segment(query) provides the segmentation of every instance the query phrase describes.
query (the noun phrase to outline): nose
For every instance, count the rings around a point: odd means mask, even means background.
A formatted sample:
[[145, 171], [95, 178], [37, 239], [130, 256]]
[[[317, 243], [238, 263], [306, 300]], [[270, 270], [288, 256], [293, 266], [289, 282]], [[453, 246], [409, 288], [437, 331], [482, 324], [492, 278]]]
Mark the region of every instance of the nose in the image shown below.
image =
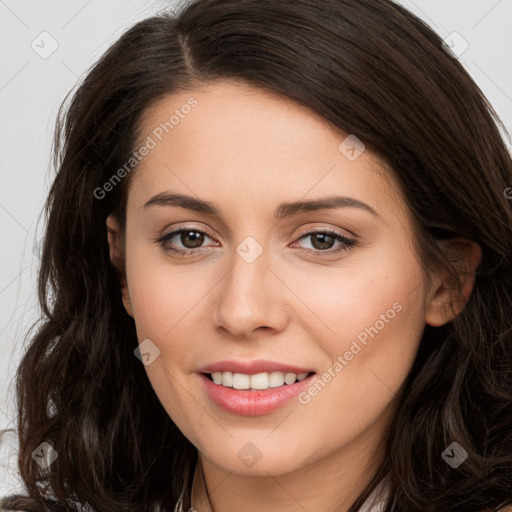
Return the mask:
[[257, 332], [265, 332], [269, 334], [282, 331], [289, 322], [289, 310], [286, 306], [286, 287], [269, 265], [268, 253], [264, 250], [254, 261], [250, 262], [234, 251], [231, 268], [222, 279], [217, 288], [213, 319], [216, 329], [229, 333], [234, 339], [248, 339]]

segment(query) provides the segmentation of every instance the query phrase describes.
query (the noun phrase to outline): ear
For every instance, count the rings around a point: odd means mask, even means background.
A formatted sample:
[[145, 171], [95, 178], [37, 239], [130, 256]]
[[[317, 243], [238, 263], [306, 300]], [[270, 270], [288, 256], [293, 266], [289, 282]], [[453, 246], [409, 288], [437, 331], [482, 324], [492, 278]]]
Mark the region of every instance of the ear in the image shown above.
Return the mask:
[[108, 242], [110, 253], [110, 259], [116, 270], [116, 273], [120, 282], [123, 305], [128, 314], [133, 317], [133, 312], [128, 289], [126, 277], [123, 243], [119, 223], [113, 214], [109, 214], [106, 221]]
[[431, 297], [427, 305], [426, 324], [436, 327], [441, 326], [452, 320], [464, 310], [472, 292], [475, 280], [475, 272], [481, 260], [481, 248], [475, 241], [459, 238], [440, 242], [441, 243], [457, 271], [460, 283], [454, 282], [453, 277], [448, 274], [437, 275]]

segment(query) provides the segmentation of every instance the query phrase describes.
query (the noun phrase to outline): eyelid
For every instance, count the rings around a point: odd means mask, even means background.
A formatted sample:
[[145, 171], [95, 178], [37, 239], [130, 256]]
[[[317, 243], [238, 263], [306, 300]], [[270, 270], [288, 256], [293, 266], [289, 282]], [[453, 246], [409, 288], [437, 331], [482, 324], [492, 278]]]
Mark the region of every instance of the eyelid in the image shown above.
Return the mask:
[[171, 234], [175, 234], [180, 231], [195, 231], [206, 234], [212, 239], [217, 240], [213, 234], [209, 229], [210, 228], [196, 226], [185, 223], [182, 224], [173, 225], [171, 230], [168, 231], [159, 238], [165, 237]]
[[298, 236], [299, 238], [305, 235], [318, 232], [322, 232], [335, 234], [343, 238], [357, 240], [360, 238], [350, 231], [345, 229], [345, 233], [340, 231], [340, 228], [321, 226], [313, 226], [299, 231]]

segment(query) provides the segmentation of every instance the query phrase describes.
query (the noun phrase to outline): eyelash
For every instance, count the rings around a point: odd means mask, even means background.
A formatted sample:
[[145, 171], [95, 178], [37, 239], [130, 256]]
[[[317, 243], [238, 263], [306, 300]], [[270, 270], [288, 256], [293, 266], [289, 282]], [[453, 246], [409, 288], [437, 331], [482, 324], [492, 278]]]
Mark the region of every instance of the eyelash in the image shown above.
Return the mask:
[[[343, 244], [334, 249], [318, 250], [320, 249], [303, 249], [309, 252], [313, 252], [320, 255], [330, 255], [337, 254], [343, 251], [348, 251], [357, 245], [357, 241], [332, 231], [317, 229], [301, 233], [297, 241], [312, 235], [317, 234], [329, 235], [335, 238], [335, 241], [339, 241]], [[169, 240], [175, 236], [184, 232], [191, 232], [201, 234], [213, 239], [207, 232], [198, 229], [190, 228], [180, 228], [182, 229], [175, 230], [156, 239], [155, 242], [159, 244], [166, 252], [172, 253], [178, 256], [185, 257], [200, 252], [204, 248], [188, 249], [177, 249], [169, 244]]]

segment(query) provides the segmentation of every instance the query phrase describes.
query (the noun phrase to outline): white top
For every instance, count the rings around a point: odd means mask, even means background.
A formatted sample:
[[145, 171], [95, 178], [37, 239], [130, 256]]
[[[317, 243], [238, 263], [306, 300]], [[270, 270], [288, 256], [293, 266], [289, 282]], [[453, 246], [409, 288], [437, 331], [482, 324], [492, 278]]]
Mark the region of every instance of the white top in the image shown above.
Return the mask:
[[361, 507], [358, 512], [382, 512], [384, 509], [387, 501], [388, 495], [388, 489], [386, 483], [386, 479], [383, 479], [377, 486]]

